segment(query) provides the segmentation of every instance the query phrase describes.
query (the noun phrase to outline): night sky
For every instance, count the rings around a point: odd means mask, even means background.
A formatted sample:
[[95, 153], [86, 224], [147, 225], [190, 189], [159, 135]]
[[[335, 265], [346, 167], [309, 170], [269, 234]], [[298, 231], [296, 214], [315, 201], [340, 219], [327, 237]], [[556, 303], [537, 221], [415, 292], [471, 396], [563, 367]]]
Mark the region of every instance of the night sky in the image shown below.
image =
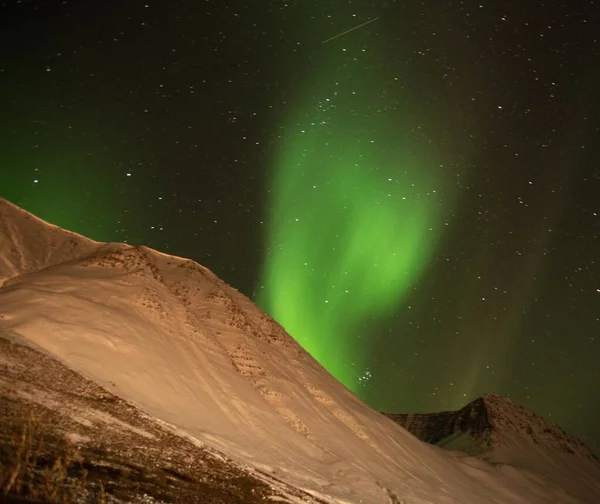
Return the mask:
[[388, 411], [433, 411], [458, 408], [483, 393], [499, 393], [554, 421], [599, 452], [600, 379], [600, 3], [592, 1], [341, 1], [109, 0], [101, 1], [0, 1], [0, 195], [51, 222], [98, 240], [142, 244], [200, 262], [257, 302], [276, 319], [337, 378], [376, 408]]

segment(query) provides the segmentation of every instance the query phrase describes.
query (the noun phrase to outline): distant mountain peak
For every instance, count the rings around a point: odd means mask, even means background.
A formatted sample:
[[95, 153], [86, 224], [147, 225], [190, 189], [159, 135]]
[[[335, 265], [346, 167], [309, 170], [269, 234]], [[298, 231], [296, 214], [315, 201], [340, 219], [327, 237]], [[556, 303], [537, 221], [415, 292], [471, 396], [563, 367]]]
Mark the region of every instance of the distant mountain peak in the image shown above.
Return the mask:
[[424, 414], [386, 414], [423, 441], [443, 447], [453, 448], [455, 440], [462, 435], [471, 438], [466, 451], [476, 455], [495, 450], [512, 443], [517, 439], [554, 450], [577, 455], [583, 459], [597, 460], [594, 454], [578, 439], [569, 435], [561, 428], [549, 420], [539, 416], [508, 398], [492, 394], [487, 394], [472, 401], [459, 410]]

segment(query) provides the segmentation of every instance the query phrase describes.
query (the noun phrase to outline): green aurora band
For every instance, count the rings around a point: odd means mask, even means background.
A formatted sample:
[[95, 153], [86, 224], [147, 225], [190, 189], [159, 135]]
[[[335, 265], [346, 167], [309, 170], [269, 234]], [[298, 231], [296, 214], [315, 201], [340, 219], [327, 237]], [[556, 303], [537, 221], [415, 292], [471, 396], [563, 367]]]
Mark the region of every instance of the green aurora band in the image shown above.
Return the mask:
[[364, 72], [364, 62], [357, 58], [354, 67], [334, 68], [326, 63], [299, 96], [284, 122], [285, 134], [274, 153], [268, 212], [267, 249], [258, 303], [286, 328], [288, 332], [332, 374], [351, 390], [358, 392], [367, 369], [374, 325], [402, 309], [411, 289], [427, 267], [440, 236], [441, 176], [439, 165], [429, 152], [419, 152], [403, 117], [405, 111], [388, 106], [382, 89], [395, 83], [393, 78]]

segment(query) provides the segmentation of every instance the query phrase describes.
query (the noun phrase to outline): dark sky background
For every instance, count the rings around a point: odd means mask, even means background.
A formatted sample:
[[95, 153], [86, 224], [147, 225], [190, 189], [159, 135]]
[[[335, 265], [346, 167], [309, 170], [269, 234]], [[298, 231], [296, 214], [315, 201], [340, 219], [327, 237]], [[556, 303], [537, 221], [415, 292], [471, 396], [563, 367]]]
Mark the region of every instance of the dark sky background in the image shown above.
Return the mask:
[[389, 411], [432, 411], [458, 408], [483, 393], [499, 393], [558, 423], [599, 452], [600, 364], [600, 3], [592, 1], [286, 1], [31, 1], [0, 1], [0, 195], [49, 221], [99, 240], [142, 244], [200, 262], [264, 307], [339, 379], [375, 407]]

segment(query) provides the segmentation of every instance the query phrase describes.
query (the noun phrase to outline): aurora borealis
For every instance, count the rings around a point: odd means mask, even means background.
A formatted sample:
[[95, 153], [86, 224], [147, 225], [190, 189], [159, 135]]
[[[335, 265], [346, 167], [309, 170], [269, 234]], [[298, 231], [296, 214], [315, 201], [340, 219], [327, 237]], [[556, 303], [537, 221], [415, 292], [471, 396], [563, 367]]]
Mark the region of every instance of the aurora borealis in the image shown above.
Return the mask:
[[268, 233], [270, 246], [265, 264], [264, 291], [258, 302], [278, 320], [338, 379], [356, 392], [366, 370], [369, 339], [365, 323], [369, 318], [385, 316], [402, 305], [411, 287], [427, 265], [440, 234], [442, 175], [432, 156], [410, 151], [409, 145], [396, 138], [398, 112], [372, 99], [376, 91], [392, 79], [374, 72], [364, 73], [366, 54], [345, 66], [339, 75], [330, 64], [340, 50], [335, 48], [321, 53], [323, 69], [317, 69], [283, 123], [284, 136], [273, 155], [273, 197], [270, 205]]
[[142, 244], [201, 262], [267, 310], [338, 379], [376, 408], [391, 411], [432, 411], [457, 408], [484, 392], [505, 395], [581, 437], [598, 453], [600, 326], [600, 105], [599, 101], [600, 9], [592, 2], [574, 5], [558, 2], [296, 2], [120, 2], [110, 0], [98, 6], [55, 2], [0, 2], [0, 42], [11, 49], [0, 62], [0, 88], [4, 102], [0, 135], [0, 195], [56, 224], [101, 240]]

